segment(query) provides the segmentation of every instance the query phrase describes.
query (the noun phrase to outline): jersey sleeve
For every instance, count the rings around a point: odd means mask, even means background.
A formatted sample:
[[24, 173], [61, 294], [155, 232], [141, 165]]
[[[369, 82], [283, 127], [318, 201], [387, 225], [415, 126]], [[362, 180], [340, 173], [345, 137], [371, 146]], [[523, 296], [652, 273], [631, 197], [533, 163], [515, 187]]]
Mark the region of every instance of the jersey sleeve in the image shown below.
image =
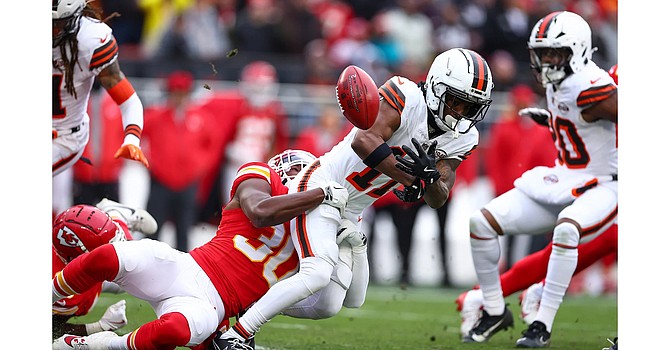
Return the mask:
[[251, 178], [256, 178], [264, 180], [268, 182], [272, 187], [272, 177], [271, 175], [272, 171], [270, 167], [266, 163], [256, 162], [250, 162], [243, 165], [239, 168], [233, 181], [230, 194], [231, 199], [234, 195], [238, 186], [244, 181]]
[[85, 65], [93, 74], [97, 75], [105, 68], [115, 61], [118, 57], [118, 45], [116, 40], [112, 33], [112, 29], [107, 24], [88, 18], [83, 18], [81, 23], [82, 25], [78, 38], [80, 45], [80, 49], [83, 49], [82, 55], [86, 60]]

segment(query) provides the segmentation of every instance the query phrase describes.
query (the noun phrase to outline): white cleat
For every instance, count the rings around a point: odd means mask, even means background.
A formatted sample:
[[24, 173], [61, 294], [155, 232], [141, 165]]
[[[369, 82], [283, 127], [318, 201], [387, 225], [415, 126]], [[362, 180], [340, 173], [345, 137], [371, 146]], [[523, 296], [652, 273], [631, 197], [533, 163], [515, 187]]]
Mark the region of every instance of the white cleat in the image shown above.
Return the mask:
[[108, 350], [109, 339], [117, 337], [119, 336], [111, 331], [103, 331], [87, 336], [64, 335], [54, 341], [52, 345], [52, 350]]
[[543, 289], [544, 285], [540, 282], [532, 285], [519, 296], [520, 312], [520, 316], [523, 321], [528, 325], [532, 324], [536, 317], [539, 310]]
[[461, 323], [460, 331], [463, 339], [469, 338], [469, 332], [482, 315], [483, 301], [483, 295], [481, 289], [473, 289], [459, 295], [458, 299], [456, 300], [457, 306], [457, 311], [460, 311]]
[[96, 207], [108, 213], [113, 218], [117, 218], [125, 221], [131, 231], [137, 231], [146, 235], [151, 235], [156, 233], [158, 226], [156, 221], [145, 209], [133, 208], [105, 198], [103, 198], [100, 202], [96, 204]]

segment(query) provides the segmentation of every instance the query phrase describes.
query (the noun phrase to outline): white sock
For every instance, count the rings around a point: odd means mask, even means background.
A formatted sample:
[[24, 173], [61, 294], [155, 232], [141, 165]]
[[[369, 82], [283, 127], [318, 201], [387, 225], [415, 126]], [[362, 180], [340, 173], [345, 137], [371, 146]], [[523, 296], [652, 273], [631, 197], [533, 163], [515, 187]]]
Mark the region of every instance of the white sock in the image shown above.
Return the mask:
[[483, 296], [484, 309], [491, 315], [501, 315], [504, 311], [505, 307], [505, 303], [500, 282], [500, 277], [498, 264], [500, 257], [500, 247], [497, 236], [496, 238], [486, 240], [474, 239], [470, 239], [473, 260], [478, 279]]
[[552, 326], [559, 307], [563, 300], [565, 294], [577, 265], [578, 252], [577, 249], [565, 249], [554, 245], [550, 257], [545, 284], [542, 295], [540, 307], [537, 315], [536, 320], [544, 323], [547, 327], [547, 331], [551, 332]]

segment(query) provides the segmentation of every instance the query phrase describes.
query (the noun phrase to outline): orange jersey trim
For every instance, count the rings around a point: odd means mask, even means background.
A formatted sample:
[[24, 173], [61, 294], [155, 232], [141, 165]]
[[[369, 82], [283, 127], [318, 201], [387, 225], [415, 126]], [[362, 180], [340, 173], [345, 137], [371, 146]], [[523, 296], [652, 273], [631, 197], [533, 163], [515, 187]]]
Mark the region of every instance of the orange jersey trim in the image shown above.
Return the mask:
[[386, 101], [396, 110], [401, 114], [405, 106], [405, 96], [395, 83], [389, 79], [383, 86], [379, 88], [379, 92]]
[[[296, 217], [296, 228], [299, 247], [297, 247], [302, 258], [315, 256], [310, 243], [307, 234], [306, 219], [306, 215], [304, 213]], [[309, 179], [313, 173], [320, 165], [320, 161], [318, 160], [312, 163], [300, 180], [297, 190], [299, 192], [303, 192], [307, 190], [307, 183]]]
[[607, 84], [609, 85], [599, 87], [595, 87], [582, 91], [577, 98], [577, 106], [581, 107], [585, 107], [592, 104], [605, 100], [617, 91], [617, 87], [612, 84]]
[[89, 70], [93, 70], [102, 66], [110, 62], [117, 56], [118, 52], [118, 48], [117, 43], [113, 36], [110, 41], [104, 45], [96, 49], [93, 54], [89, 66]]

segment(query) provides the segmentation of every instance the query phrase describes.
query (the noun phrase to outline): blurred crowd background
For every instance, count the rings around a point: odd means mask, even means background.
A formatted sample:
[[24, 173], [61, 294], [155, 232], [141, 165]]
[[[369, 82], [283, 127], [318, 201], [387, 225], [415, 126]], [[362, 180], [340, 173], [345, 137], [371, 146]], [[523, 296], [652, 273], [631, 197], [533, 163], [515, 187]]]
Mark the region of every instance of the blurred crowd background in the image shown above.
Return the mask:
[[[366, 212], [373, 283], [429, 284], [469, 287], [475, 280], [467, 247], [467, 218], [471, 211], [512, 187], [512, 181], [528, 168], [554, 163], [555, 151], [549, 134], [529, 120], [519, 118], [516, 111], [527, 106], [543, 107], [544, 92], [531, 75], [526, 43], [534, 23], [552, 11], [569, 10], [580, 14], [591, 25], [595, 62], [605, 70], [617, 63], [618, 0], [179, 0], [93, 0], [100, 5], [119, 45], [121, 68], [137, 90], [146, 111], [142, 144], [151, 166], [148, 170], [113, 158], [113, 153], [122, 139], [120, 111], [103, 89], [94, 89], [89, 108], [91, 119], [91, 139], [84, 155], [91, 163], [78, 162], [73, 169], [54, 178], [53, 208], [56, 213], [75, 203], [93, 204], [105, 197], [148, 209], [159, 221], [159, 239], [168, 240], [177, 249], [188, 250], [214, 234], [222, 206], [228, 199], [229, 185], [239, 165], [249, 161], [265, 161], [287, 147], [308, 150], [319, 157], [337, 143], [352, 126], [340, 114], [335, 97], [335, 83], [343, 67], [353, 64], [365, 69], [379, 86], [396, 74], [418, 82], [424, 80], [434, 56], [456, 46], [475, 50], [488, 60], [494, 79], [493, 106], [480, 125], [480, 147], [458, 170], [457, 184], [447, 205], [434, 212], [422, 204], [406, 205], [391, 195], [383, 198]], [[570, 286], [573, 291], [609, 292], [616, 289], [616, 256], [588, 270]], [[518, 259], [545, 246], [549, 237], [519, 237], [509, 243], [502, 269], [508, 268]]]

